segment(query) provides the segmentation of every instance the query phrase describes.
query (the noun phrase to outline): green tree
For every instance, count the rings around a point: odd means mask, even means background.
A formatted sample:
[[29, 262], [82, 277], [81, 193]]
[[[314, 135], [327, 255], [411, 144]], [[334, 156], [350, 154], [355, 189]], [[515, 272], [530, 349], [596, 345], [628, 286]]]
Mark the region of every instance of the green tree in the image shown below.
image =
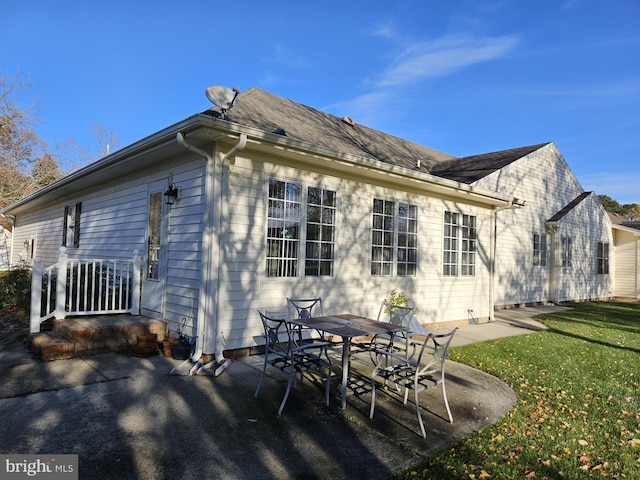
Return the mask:
[[640, 205], [636, 204], [628, 204], [620, 205], [617, 201], [606, 195], [598, 195], [599, 200], [607, 212], [613, 213], [618, 215], [629, 220], [637, 220], [640, 216]]
[[606, 195], [598, 195], [600, 202], [607, 212], [614, 213], [620, 213], [621, 207], [619, 203], [610, 197]]

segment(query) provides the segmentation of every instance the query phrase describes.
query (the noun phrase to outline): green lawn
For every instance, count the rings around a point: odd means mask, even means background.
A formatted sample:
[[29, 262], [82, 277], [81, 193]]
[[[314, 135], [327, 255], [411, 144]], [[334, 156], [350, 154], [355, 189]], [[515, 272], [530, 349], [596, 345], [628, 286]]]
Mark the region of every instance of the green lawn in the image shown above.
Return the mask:
[[640, 303], [609, 302], [571, 304], [572, 310], [536, 317], [550, 328], [546, 331], [454, 348], [449, 358], [493, 374], [510, 384], [517, 394], [517, 403], [505, 418], [482, 431], [437, 452], [395, 479], [514, 479], [521, 478], [552, 479], [619, 478], [640, 479]]

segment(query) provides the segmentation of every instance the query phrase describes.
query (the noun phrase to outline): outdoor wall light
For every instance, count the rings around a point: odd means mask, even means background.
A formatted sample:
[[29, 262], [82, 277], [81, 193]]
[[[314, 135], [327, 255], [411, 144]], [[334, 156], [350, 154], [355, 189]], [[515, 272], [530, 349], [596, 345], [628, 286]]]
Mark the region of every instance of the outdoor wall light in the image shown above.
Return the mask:
[[179, 191], [175, 184], [171, 183], [168, 188], [168, 190], [164, 193], [165, 199], [165, 203], [168, 205], [173, 205], [177, 199]]

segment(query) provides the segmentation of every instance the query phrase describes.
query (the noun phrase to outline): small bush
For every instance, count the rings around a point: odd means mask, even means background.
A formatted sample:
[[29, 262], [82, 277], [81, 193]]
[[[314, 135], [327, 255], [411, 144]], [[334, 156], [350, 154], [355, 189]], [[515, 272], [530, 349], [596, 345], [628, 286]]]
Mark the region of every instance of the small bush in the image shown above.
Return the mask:
[[3, 310], [16, 311], [20, 311], [28, 314], [30, 306], [31, 282], [31, 271], [26, 269], [16, 269], [7, 271], [0, 271], [0, 297]]

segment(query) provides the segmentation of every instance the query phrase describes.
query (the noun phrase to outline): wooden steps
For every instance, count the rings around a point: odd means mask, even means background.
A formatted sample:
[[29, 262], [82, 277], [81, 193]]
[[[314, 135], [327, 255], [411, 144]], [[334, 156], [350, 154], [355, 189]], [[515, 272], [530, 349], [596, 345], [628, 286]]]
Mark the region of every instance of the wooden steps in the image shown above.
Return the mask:
[[138, 343], [137, 336], [152, 333], [156, 333], [160, 342], [164, 337], [167, 326], [165, 322], [142, 316], [121, 314], [84, 317], [74, 317], [61, 320], [54, 320], [50, 330], [29, 335], [28, 342], [33, 354], [45, 361], [74, 358], [116, 351], [131, 352], [131, 345]]

